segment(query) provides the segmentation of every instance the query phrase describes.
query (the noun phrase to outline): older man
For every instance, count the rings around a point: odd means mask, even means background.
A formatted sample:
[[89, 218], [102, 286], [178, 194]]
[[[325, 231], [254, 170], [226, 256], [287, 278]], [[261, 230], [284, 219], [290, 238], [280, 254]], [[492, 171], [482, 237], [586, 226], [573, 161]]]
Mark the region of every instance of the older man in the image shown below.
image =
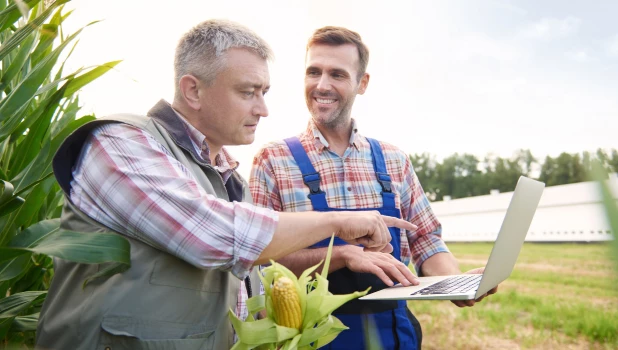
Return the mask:
[[242, 202], [250, 200], [247, 183], [235, 172], [238, 165], [223, 146], [252, 143], [260, 118], [269, 115], [263, 98], [269, 88], [268, 60], [272, 52], [263, 40], [245, 27], [228, 21], [210, 20], [198, 25], [182, 37], [177, 47], [175, 61], [176, 88], [173, 104], [159, 101], [145, 116], [121, 114], [94, 121], [79, 129], [64, 142], [54, 160], [54, 173], [66, 195], [61, 227], [82, 232], [113, 232], [125, 236], [131, 244], [131, 266], [127, 271], [93, 281], [81, 288], [85, 279], [108, 268], [104, 265], [89, 265], [56, 260], [54, 279], [41, 313], [37, 336], [37, 347], [53, 349], [227, 349], [233, 345], [233, 330], [226, 314], [231, 307], [241, 319], [246, 316], [245, 300], [259, 285], [252, 266], [289, 254], [335, 234], [346, 241], [360, 243], [373, 250], [391, 250], [387, 225], [415, 229], [410, 223], [373, 213], [367, 215], [351, 212], [332, 214], [304, 213], [279, 213]]

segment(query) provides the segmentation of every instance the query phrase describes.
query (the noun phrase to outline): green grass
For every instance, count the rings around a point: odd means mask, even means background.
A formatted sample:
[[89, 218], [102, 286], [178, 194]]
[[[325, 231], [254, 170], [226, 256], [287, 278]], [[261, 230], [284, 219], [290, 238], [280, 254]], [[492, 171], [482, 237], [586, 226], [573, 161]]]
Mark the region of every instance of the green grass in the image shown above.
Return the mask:
[[[576, 349], [618, 349], [618, 277], [609, 254], [610, 244], [543, 244], [525, 243], [514, 271], [510, 278], [501, 285], [498, 293], [484, 300], [472, 308], [459, 309], [449, 302], [437, 301], [422, 301], [410, 302], [409, 306], [421, 321], [424, 329], [424, 349], [445, 349], [523, 348], [530, 349], [563, 348]], [[449, 247], [455, 256], [462, 261], [461, 267], [463, 271], [483, 265], [491, 252], [492, 243], [450, 243]]]

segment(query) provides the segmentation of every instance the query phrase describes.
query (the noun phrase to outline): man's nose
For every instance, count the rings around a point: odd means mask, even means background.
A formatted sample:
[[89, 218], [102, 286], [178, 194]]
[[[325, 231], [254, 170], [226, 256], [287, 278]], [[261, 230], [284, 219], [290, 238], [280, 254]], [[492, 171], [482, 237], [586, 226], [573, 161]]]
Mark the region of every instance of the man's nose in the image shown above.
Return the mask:
[[264, 97], [261, 97], [254, 107], [253, 111], [253, 115], [256, 116], [263, 117], [267, 117], [269, 113], [267, 105], [266, 105]]
[[318, 91], [323, 92], [330, 91], [332, 86], [330, 80], [329, 76], [325, 74], [322, 74], [319, 79], [316, 88]]

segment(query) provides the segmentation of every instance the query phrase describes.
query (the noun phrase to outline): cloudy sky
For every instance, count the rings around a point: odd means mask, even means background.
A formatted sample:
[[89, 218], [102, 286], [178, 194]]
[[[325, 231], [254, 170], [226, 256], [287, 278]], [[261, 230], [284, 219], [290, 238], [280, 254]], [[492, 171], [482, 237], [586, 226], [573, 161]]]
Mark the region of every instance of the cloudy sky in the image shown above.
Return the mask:
[[273, 48], [277, 59], [270, 65], [272, 87], [267, 97], [270, 116], [261, 120], [254, 145], [231, 148], [241, 163], [240, 173], [247, 175], [254, 154], [263, 143], [297, 134], [305, 128], [308, 117], [303, 94], [304, 54], [306, 40], [315, 29], [325, 25], [345, 26], [360, 33], [371, 52], [368, 70], [372, 77], [367, 92], [357, 98], [353, 112], [362, 133], [395, 144], [408, 153], [431, 153], [440, 159], [456, 152], [471, 153], [481, 157], [490, 153], [509, 157], [516, 149], [527, 148], [537, 157], [602, 148], [618, 148], [618, 5], [618, 1], [518, 1], [496, 0], [442, 1], [346, 1], [324, 0], [302, 1], [241, 1], [179, 0], [163, 3], [140, 0], [74, 0], [67, 6], [75, 10], [68, 23], [68, 29], [74, 29], [96, 20], [104, 20], [87, 28], [70, 62], [72, 68], [122, 59], [117, 68], [81, 91], [83, 113], [94, 113], [98, 116], [118, 112], [144, 113], [160, 98], [171, 100], [173, 93], [173, 53], [178, 38], [193, 25], [210, 18], [227, 18], [245, 24], [267, 40]]

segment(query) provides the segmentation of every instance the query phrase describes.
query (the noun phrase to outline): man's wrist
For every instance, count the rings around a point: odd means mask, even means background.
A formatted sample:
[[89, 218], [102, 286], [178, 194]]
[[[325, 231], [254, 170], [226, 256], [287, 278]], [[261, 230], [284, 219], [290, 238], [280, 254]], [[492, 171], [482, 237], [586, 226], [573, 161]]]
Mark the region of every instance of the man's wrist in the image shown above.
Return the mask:
[[361, 250], [363, 249], [356, 246], [348, 244], [349, 245], [338, 246], [339, 249], [337, 250], [338, 260], [339, 261], [341, 262], [341, 266], [347, 266], [348, 261], [352, 260], [352, 259], [354, 255], [359, 253], [359, 249]]
[[340, 216], [335, 213], [337, 212], [329, 212], [325, 213], [321, 213], [325, 218], [327, 229], [327, 236], [324, 238], [330, 238], [333, 233], [337, 238], [339, 235], [340, 231], [339, 229], [341, 225], [340, 220]]

